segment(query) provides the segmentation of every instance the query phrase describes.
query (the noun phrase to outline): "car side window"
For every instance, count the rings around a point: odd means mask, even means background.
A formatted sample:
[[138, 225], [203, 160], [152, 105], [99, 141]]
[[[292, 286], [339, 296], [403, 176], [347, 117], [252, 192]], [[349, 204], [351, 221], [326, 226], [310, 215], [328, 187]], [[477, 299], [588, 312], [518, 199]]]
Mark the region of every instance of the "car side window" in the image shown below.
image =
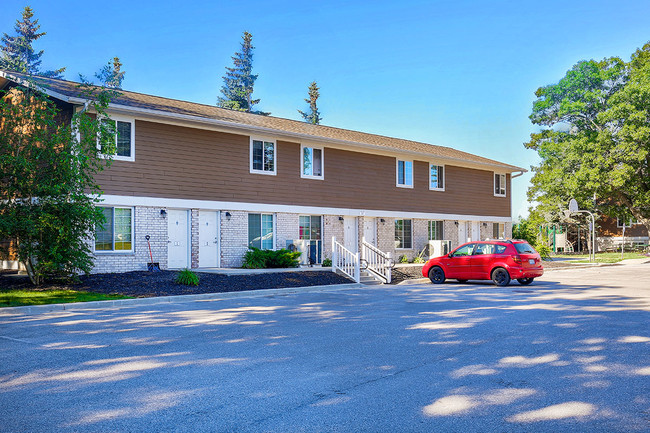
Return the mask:
[[500, 254], [504, 253], [507, 247], [503, 245], [495, 245], [495, 254]]
[[459, 257], [468, 256], [472, 255], [472, 254], [475, 244], [468, 244], [456, 250], [452, 255], [452, 257]]
[[474, 255], [490, 255], [495, 253], [495, 245], [493, 244], [478, 244], [474, 253]]

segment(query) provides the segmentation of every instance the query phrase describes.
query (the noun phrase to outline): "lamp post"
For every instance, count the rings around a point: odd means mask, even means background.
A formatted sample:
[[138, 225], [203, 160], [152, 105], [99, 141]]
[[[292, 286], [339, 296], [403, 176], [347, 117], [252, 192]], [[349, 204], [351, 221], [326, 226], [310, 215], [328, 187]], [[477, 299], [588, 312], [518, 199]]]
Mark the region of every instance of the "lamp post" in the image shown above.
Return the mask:
[[[592, 236], [591, 247], [590, 253], [589, 260], [594, 262], [596, 261], [595, 252], [596, 245], [595, 226], [595, 218], [592, 212], [585, 210], [579, 210], [579, 208], [576, 199], [571, 199], [569, 203], [569, 210], [564, 212], [569, 216], [575, 213], [586, 213], [590, 215], [592, 220], [591, 225]], [[593, 254], [593, 260], [591, 259]]]

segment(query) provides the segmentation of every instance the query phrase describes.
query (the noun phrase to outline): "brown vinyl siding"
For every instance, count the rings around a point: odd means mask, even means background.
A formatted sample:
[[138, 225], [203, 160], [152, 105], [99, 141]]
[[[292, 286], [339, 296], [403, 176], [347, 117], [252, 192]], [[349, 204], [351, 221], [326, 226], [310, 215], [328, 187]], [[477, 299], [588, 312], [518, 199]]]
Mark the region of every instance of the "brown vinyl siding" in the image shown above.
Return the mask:
[[381, 210], [501, 216], [510, 217], [510, 175], [507, 176], [507, 197], [493, 197], [493, 172], [446, 165], [445, 192], [430, 191], [428, 187], [428, 161], [413, 161], [414, 185], [412, 189], [396, 187], [396, 158], [329, 148], [324, 148], [324, 180], [304, 179], [300, 177], [300, 143], [277, 141], [277, 176], [250, 173], [250, 137], [137, 120], [135, 124], [135, 162], [115, 161], [111, 167], [96, 177], [105, 194], [189, 199]]
[[[599, 236], [612, 237], [619, 237], [623, 235], [622, 228], [617, 227], [617, 222], [616, 218], [611, 218], [605, 216], [597, 223], [599, 230]], [[648, 236], [648, 233], [644, 225], [640, 224], [625, 228], [625, 237], [641, 237]]]

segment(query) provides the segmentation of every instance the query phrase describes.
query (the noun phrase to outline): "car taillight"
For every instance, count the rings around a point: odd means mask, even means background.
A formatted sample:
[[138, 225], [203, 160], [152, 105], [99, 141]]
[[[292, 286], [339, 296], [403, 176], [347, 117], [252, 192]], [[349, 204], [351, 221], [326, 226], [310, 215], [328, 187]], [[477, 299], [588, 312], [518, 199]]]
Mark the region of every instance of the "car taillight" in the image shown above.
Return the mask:
[[519, 255], [515, 255], [514, 257], [513, 255], [513, 261], [518, 264], [521, 264], [522, 262], [522, 261]]

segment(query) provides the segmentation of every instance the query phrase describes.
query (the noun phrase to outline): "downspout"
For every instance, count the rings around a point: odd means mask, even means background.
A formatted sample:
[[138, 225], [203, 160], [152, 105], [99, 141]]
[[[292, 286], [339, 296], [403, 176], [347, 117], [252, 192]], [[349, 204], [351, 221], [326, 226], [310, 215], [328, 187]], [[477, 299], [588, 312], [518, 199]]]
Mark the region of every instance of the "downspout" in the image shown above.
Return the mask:
[[511, 179], [513, 179], [522, 175], [526, 172], [526, 170], [522, 170], [520, 171], [516, 174], [511, 174]]

